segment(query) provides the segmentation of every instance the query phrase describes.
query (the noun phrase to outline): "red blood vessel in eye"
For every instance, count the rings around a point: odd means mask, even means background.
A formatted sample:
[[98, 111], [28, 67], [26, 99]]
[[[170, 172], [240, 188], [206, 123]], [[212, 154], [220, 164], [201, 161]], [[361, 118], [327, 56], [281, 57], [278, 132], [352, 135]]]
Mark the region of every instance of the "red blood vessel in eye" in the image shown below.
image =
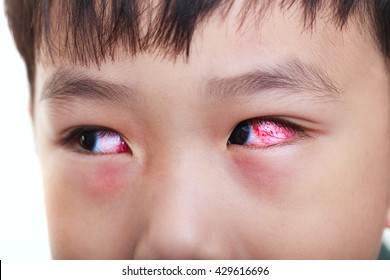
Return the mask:
[[118, 147], [117, 152], [118, 153], [129, 153], [130, 150], [127, 144], [123, 141], [122, 141]]
[[257, 139], [255, 140], [265, 145], [276, 144], [280, 143], [294, 136], [294, 132], [287, 128], [279, 125], [271, 121], [261, 121], [255, 120], [250, 123], [254, 133]]

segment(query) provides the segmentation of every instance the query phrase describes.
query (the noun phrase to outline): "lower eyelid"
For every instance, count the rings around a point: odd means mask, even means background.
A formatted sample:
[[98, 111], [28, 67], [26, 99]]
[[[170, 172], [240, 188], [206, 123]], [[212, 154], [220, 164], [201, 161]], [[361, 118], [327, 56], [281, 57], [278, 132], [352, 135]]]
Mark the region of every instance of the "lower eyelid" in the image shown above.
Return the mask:
[[258, 151], [272, 149], [276, 148], [280, 148], [297, 145], [306, 139], [311, 139], [312, 137], [301, 134], [284, 141], [278, 143], [262, 146], [249, 146], [251, 145], [246, 146], [242, 147], [244, 146], [233, 145], [233, 146], [238, 146], [233, 148], [237, 149], [242, 148], [249, 150], [256, 150]]

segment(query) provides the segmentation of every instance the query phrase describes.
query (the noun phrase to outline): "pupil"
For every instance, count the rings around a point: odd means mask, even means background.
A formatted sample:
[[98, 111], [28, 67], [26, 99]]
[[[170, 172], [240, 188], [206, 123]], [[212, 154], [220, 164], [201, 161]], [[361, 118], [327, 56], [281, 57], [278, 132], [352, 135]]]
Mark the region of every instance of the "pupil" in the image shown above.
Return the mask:
[[250, 132], [250, 124], [246, 121], [242, 121], [244, 122], [239, 123], [234, 129], [228, 141], [229, 144], [243, 145], [247, 142]]
[[84, 133], [86, 134], [82, 134], [80, 138], [80, 143], [82, 147], [83, 148], [87, 150], [92, 151], [94, 148], [96, 144], [96, 133]]

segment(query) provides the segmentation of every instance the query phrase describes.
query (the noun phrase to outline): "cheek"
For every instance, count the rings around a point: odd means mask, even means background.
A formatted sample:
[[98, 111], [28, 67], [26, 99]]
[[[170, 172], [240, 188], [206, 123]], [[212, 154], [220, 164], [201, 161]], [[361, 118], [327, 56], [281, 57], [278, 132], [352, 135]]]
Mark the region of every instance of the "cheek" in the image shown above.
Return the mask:
[[135, 163], [125, 158], [127, 156], [118, 156], [118, 158], [96, 159], [93, 158], [85, 160], [63, 160], [67, 158], [62, 156], [60, 161], [55, 160], [61, 164], [51, 164], [44, 166], [43, 170], [48, 174], [46, 183], [50, 185], [49, 192], [61, 193], [64, 195], [69, 195], [86, 199], [102, 199], [117, 196], [129, 191], [134, 183], [136, 176], [138, 170]]
[[86, 258], [128, 258], [134, 245], [134, 237], [137, 233], [138, 228], [138, 218], [135, 210], [139, 207], [138, 202], [139, 195], [136, 191], [140, 189], [135, 185], [136, 171], [136, 164], [130, 160], [98, 160], [99, 162], [93, 162], [65, 161], [66, 157], [61, 157], [62, 161], [56, 160], [57, 166], [48, 164], [44, 166], [46, 201], [49, 229], [54, 257], [59, 258], [81, 259]]
[[95, 196], [110, 197], [122, 193], [127, 187], [131, 186], [135, 176], [135, 169], [133, 164], [109, 161], [110, 162], [103, 162], [94, 164], [88, 168], [85, 168], [77, 171], [77, 176], [79, 180], [76, 179], [82, 191], [91, 196]]
[[293, 175], [294, 177], [294, 165], [291, 160], [285, 160], [287, 159], [291, 159], [291, 151], [286, 151], [289, 149], [285, 149], [282, 153], [277, 152], [273, 153], [271, 150], [265, 151], [253, 151], [235, 158], [233, 167], [235, 171], [236, 179], [240, 184], [244, 188], [252, 193], [262, 196], [267, 196], [268, 199], [272, 198], [276, 199], [283, 193], [287, 191], [291, 191], [294, 185]]

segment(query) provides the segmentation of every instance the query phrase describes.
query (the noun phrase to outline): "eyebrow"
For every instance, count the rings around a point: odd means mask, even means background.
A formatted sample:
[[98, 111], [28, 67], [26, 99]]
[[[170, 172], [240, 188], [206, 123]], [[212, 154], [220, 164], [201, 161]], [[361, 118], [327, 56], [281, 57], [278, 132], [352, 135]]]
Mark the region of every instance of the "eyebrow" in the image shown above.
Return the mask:
[[52, 75], [44, 85], [40, 101], [47, 100], [54, 100], [63, 103], [80, 101], [81, 99], [115, 103], [124, 103], [135, 102], [135, 94], [131, 88], [123, 85], [91, 77], [78, 71], [73, 71], [70, 69], [59, 69]]
[[285, 95], [297, 94], [301, 96], [306, 95], [326, 101], [333, 101], [339, 99], [341, 94], [341, 90], [337, 84], [331, 76], [321, 69], [312, 65], [308, 65], [297, 59], [290, 59], [270, 67], [260, 68], [245, 74], [237, 76], [225, 78], [213, 78], [207, 83], [206, 88], [207, 95], [217, 99], [230, 98], [237, 95], [244, 96], [253, 96], [260, 92], [278, 90], [279, 97], [285, 97]]
[[[205, 98], [221, 99], [228, 98], [233, 98], [239, 96], [252, 96], [265, 91], [278, 90], [279, 98], [289, 95], [310, 96], [325, 101], [333, 101], [339, 98], [341, 91], [334, 80], [324, 71], [318, 67], [312, 65], [308, 65], [296, 59], [291, 59], [267, 68], [260, 68], [250, 72], [233, 77], [221, 78], [212, 78], [206, 81], [206, 85]], [[72, 71], [72, 69], [59, 69], [54, 73], [44, 85], [42, 93], [41, 100], [54, 100], [62, 103], [77, 102], [81, 99], [89, 101], [98, 101], [125, 104], [130, 102], [133, 103], [137, 100], [137, 97], [131, 88], [123, 85], [114, 83], [91, 77], [85, 74]]]

